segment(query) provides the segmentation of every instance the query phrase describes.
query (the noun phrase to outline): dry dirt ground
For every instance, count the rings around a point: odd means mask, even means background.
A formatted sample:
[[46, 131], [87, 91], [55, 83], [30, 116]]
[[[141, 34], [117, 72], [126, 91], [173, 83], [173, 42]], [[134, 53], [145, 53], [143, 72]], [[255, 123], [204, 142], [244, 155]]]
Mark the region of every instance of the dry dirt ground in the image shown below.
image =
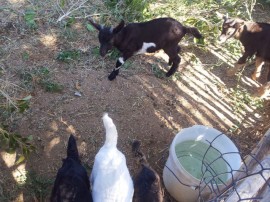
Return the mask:
[[[116, 124], [119, 133], [118, 142], [118, 147], [126, 155], [128, 167], [133, 176], [137, 171], [136, 160], [132, 155], [130, 142], [135, 139], [142, 141], [142, 149], [146, 154], [151, 165], [162, 176], [164, 165], [168, 157], [168, 149], [176, 133], [182, 129], [196, 125], [206, 125], [217, 129], [227, 134], [235, 143], [243, 156], [247, 155], [270, 126], [269, 120], [270, 108], [269, 102], [264, 101], [264, 108], [260, 109], [250, 106], [235, 97], [233, 91], [237, 84], [237, 76], [227, 77], [225, 72], [230, 64], [225, 62], [231, 59], [236, 62], [236, 58], [213, 46], [212, 51], [200, 49], [191, 44], [182, 44], [183, 49], [181, 65], [177, 74], [172, 78], [159, 77], [161, 69], [168, 69], [167, 64], [168, 58], [161, 52], [149, 55], [142, 55], [131, 58], [127, 67], [121, 70], [116, 80], [110, 82], [107, 78], [116, 61], [108, 57], [102, 58], [92, 51], [98, 46], [97, 33], [87, 31], [84, 20], [77, 20], [69, 29], [71, 35], [67, 34], [65, 28], [42, 19], [38, 19], [38, 29], [32, 31], [27, 28], [21, 17], [3, 10], [1, 17], [0, 41], [1, 51], [0, 65], [2, 74], [0, 78], [21, 86], [23, 82], [20, 76], [22, 72], [30, 71], [42, 67], [47, 67], [51, 73], [53, 80], [64, 87], [62, 92], [58, 93], [47, 92], [33, 79], [33, 89], [21, 90], [14, 95], [17, 99], [32, 94], [30, 109], [21, 115], [11, 116], [12, 121], [11, 130], [24, 136], [33, 135], [33, 143], [36, 147], [36, 152], [32, 153], [27, 161], [19, 166], [14, 165], [15, 157], [2, 151], [0, 157], [0, 183], [2, 190], [0, 194], [7, 194], [10, 201], [39, 201], [40, 197], [29, 193], [25, 189], [22, 193], [16, 192], [17, 182], [27, 171], [34, 171], [39, 175], [49, 179], [53, 179], [65, 156], [68, 137], [71, 133], [76, 136], [82, 161], [91, 172], [95, 155], [104, 142], [104, 130], [101, 118], [104, 112], [108, 112]], [[249, 65], [238, 83], [252, 93], [259, 84], [254, 82], [249, 78], [254, 65]], [[64, 50], [81, 50], [80, 59], [67, 63], [56, 60], [58, 53]], [[0, 6], [16, 7], [19, 11], [24, 9], [24, 4], [16, 5], [8, 1]], [[174, 200], [165, 192], [166, 202]], [[267, 15], [267, 10], [260, 9], [260, 15]], [[81, 97], [75, 95], [76, 90], [81, 93]], [[241, 103], [241, 110], [235, 106]]]

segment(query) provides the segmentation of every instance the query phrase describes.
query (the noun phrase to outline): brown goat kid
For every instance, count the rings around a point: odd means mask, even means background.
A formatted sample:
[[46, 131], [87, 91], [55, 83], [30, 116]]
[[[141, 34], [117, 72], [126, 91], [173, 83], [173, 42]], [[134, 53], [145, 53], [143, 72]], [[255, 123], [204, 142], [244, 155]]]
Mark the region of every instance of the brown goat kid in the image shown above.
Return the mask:
[[[229, 69], [226, 73], [230, 76], [233, 75], [243, 67], [245, 66], [246, 60], [254, 55], [256, 56], [255, 70], [251, 77], [253, 80], [257, 80], [261, 75], [262, 66], [263, 66], [265, 62], [268, 63], [270, 62], [270, 24], [265, 23], [251, 22], [246, 21], [239, 19], [233, 19], [226, 16], [224, 20], [222, 28], [222, 32], [219, 38], [220, 42], [224, 42], [228, 39], [232, 37], [236, 39], [241, 40], [240, 41], [244, 47], [244, 52], [242, 56], [235, 65], [234, 68]], [[267, 82], [263, 86], [258, 89], [258, 95], [262, 98], [267, 98], [270, 93], [270, 65], [267, 66], [268, 71]]]
[[114, 28], [112, 27], [105, 27], [98, 24], [94, 22], [90, 19], [90, 23], [99, 31], [100, 55], [104, 57], [107, 53], [112, 47], [116, 47], [120, 51], [122, 55], [117, 59], [116, 65], [114, 69], [108, 77], [110, 81], [111, 80], [115, 79], [118, 74], [121, 67], [127, 59], [134, 55], [149, 52], [147, 53], [152, 53], [158, 50], [163, 49], [169, 57], [169, 65], [172, 65], [170, 69], [166, 74], [167, 77], [173, 75], [177, 69], [181, 60], [178, 54], [181, 49], [178, 44], [182, 38], [187, 33], [191, 34], [197, 38], [202, 38], [202, 36], [196, 28], [183, 26], [182, 24], [174, 19], [170, 18], [159, 18], [147, 22], [137, 23], [131, 23], [125, 26], [123, 19], [119, 25]]
[[163, 190], [161, 187], [160, 177], [159, 176], [155, 170], [151, 168], [147, 161], [145, 156], [140, 150], [140, 142], [136, 140], [135, 140], [132, 145], [132, 149], [135, 155], [136, 156], [140, 158], [140, 162], [142, 167], [140, 171], [135, 178], [134, 183], [134, 187], [135, 191], [133, 201], [136, 202], [163, 202], [163, 198], [164, 196]]

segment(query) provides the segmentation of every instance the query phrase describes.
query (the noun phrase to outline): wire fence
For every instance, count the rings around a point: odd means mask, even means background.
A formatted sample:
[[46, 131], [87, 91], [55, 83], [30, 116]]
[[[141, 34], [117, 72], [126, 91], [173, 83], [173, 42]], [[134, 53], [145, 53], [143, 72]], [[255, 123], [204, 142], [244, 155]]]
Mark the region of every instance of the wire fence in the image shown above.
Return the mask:
[[[253, 151], [253, 152], [244, 159], [241, 156], [239, 152], [235, 152], [222, 153], [212, 145], [218, 139], [221, 134], [214, 139], [213, 141], [209, 142], [209, 147], [205, 153], [203, 157], [201, 170], [203, 176], [200, 181], [198, 188], [199, 192], [198, 201], [218, 202], [222, 201], [226, 202], [249, 201], [270, 201], [270, 133], [269, 129], [264, 137]], [[228, 161], [228, 157], [233, 155], [239, 155], [242, 160], [242, 165], [238, 170], [234, 170]], [[225, 162], [227, 168], [228, 168], [226, 172], [218, 173], [216, 171], [213, 167], [214, 163], [218, 161], [222, 161]], [[211, 162], [207, 162], [206, 157], [207, 153], [212, 149], [221, 154], [215, 159]], [[224, 179], [224, 175], [229, 177]]]
[[[244, 158], [243, 158], [239, 152], [229, 152], [223, 153], [214, 146], [216, 141], [223, 135], [223, 132], [211, 141], [207, 141], [209, 146], [203, 155], [201, 168], [202, 176], [200, 182], [197, 184], [190, 184], [184, 181], [178, 176], [166, 165], [165, 166], [176, 179], [180, 183], [185, 186], [189, 187], [194, 190], [197, 190], [198, 194], [197, 201], [204, 202], [230, 202], [247, 201], [258, 202], [256, 201], [265, 202], [270, 202], [270, 129], [269, 129], [253, 151]], [[231, 166], [232, 159], [238, 159], [232, 156], [238, 156], [241, 161], [240, 168], [235, 169], [235, 166]], [[210, 151], [215, 151], [216, 157], [210, 161], [206, 158]], [[226, 168], [221, 171], [216, 169], [217, 164]]]

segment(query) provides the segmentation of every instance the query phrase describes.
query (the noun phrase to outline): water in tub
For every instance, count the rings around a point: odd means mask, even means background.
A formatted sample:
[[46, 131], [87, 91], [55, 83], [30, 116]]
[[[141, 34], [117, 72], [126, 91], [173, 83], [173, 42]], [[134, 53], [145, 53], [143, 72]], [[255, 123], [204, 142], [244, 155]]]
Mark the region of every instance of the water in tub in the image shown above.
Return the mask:
[[221, 184], [226, 182], [228, 178], [228, 166], [225, 160], [221, 157], [221, 153], [202, 141], [197, 141], [191, 140], [189, 141], [185, 141], [176, 145], [175, 148], [176, 155], [180, 163], [187, 172], [199, 180], [203, 179], [207, 184], [211, 179], [213, 184]]

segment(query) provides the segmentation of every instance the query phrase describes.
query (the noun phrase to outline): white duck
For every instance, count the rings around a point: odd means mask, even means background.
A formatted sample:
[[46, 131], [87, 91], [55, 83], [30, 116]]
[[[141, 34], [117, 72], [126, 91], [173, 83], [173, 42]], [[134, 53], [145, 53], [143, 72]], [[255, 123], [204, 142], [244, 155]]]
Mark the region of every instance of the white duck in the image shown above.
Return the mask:
[[126, 159], [122, 152], [121, 152], [116, 148], [118, 135], [116, 127], [111, 119], [106, 112], [103, 116], [103, 122], [105, 127], [106, 133], [106, 137], [105, 144], [101, 148], [95, 157], [94, 165], [92, 171], [90, 178], [91, 185], [92, 189], [92, 196], [94, 202], [131, 202], [133, 197], [134, 189], [133, 182], [127, 167], [126, 163]]

